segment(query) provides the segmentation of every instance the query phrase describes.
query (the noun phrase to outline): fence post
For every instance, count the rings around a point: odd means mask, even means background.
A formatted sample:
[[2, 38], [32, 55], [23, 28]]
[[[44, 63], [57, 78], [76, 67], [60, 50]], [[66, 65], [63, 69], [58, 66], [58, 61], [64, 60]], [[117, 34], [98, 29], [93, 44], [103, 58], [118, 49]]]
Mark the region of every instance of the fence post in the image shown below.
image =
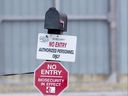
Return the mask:
[[115, 83], [116, 83], [118, 78], [117, 77], [118, 73], [117, 75], [118, 71], [117, 73], [118, 68], [117, 55], [117, 16], [116, 18], [117, 14], [117, 0], [109, 0], [110, 2], [110, 9], [109, 16], [110, 30], [110, 65], [111, 63], [110, 68], [111, 74], [109, 78], [109, 81]]

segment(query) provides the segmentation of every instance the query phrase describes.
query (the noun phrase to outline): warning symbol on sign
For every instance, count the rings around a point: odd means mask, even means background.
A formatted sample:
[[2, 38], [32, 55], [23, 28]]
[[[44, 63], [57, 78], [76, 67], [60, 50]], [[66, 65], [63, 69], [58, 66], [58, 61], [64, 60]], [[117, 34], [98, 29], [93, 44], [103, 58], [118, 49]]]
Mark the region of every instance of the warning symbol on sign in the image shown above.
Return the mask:
[[55, 93], [56, 90], [55, 87], [46, 87], [46, 93]]

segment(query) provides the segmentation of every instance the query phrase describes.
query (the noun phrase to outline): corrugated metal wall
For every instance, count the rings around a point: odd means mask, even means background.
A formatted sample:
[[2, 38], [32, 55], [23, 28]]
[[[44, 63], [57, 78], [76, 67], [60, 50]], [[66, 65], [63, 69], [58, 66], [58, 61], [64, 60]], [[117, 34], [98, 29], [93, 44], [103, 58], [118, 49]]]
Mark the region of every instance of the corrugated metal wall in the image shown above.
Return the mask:
[[14, 19], [18, 17], [19, 16], [23, 17], [26, 16], [42, 16], [42, 19], [45, 13], [50, 6], [53, 5], [51, 1], [49, 3], [49, 0], [3, 0], [3, 7], [2, 9], [3, 13], [3, 17], [2, 17], [5, 21], [2, 22], [2, 31], [0, 36], [3, 38], [4, 48], [5, 49], [2, 49], [3, 54], [0, 54], [1, 55], [0, 57], [4, 57], [4, 66], [0, 60], [0, 64], [2, 64], [1, 70], [2, 69], [4, 69], [4, 72], [8, 74], [9, 73], [21, 73], [34, 71], [34, 69], [38, 66], [39, 62], [36, 59], [36, 54], [37, 40], [37, 36], [38, 32], [42, 32], [44, 31], [43, 26], [43, 21], [37, 21], [39, 22], [33, 21], [29, 21], [25, 20], [23, 21], [13, 20], [9, 20], [9, 21], [6, 19], [14, 17]]
[[0, 55], [1, 53], [0, 58], [0, 74], [4, 73], [4, 33], [2, 29], [2, 23], [1, 21], [2, 17], [1, 19], [2, 15], [2, 6], [3, 8], [2, 2], [3, 4], [2, 0], [0, 0]]
[[120, 73], [125, 74], [127, 74], [128, 72], [128, 0], [118, 0], [118, 6], [120, 6], [118, 9], [118, 38], [119, 42], [118, 40], [119, 44], [118, 46], [119, 50], [119, 58], [118, 56], [119, 60], [119, 69]]
[[[5, 47], [0, 47], [1, 48], [0, 61], [0, 70], [1, 68], [0, 73], [13, 73], [17, 73], [33, 71], [41, 62], [42, 61], [36, 60], [37, 35], [40, 32], [46, 32], [43, 27], [43, 21], [41, 20], [15, 20], [15, 18], [34, 16], [36, 17], [41, 16], [43, 17], [48, 8], [54, 5], [53, 1], [47, 0], [4, 0], [0, 2], [3, 6], [0, 6], [2, 10], [1, 11], [3, 15], [2, 19], [5, 19], [1, 22], [0, 27], [1, 27], [0, 32], [1, 43], [0, 44]], [[64, 63], [64, 64], [69, 70], [71, 74], [108, 74], [109, 72], [110, 63], [109, 56], [109, 26], [107, 21], [105, 20], [90, 20], [85, 19], [81, 20], [77, 20], [73, 19], [74, 20], [69, 20], [68, 25], [68, 32], [64, 34], [77, 35], [78, 39], [77, 50], [76, 62], [74, 63]], [[91, 16], [95, 17], [96, 16], [107, 17], [108, 13], [109, 5], [109, 0], [62, 0], [60, 3], [60, 10], [65, 12], [66, 13], [71, 16], [82, 16]], [[122, 70], [127, 64], [127, 54], [123, 50], [124, 46], [128, 45], [127, 44], [127, 37], [121, 39], [121, 46], [119, 50], [121, 50], [120, 53], [122, 57], [121, 56], [121, 61], [120, 59], [121, 72], [127, 72]], [[123, 35], [127, 34], [127, 26], [124, 31], [124, 26], [122, 26], [120, 30], [125, 32], [121, 35], [123, 38]], [[11, 18], [12, 18], [13, 16], [14, 20], [7, 20]], [[122, 19], [119, 21], [123, 23]], [[121, 14], [126, 14], [125, 12]], [[122, 3], [122, 7], [124, 8], [123, 5]]]
[[44, 15], [47, 9], [52, 5], [53, 5], [53, 2], [49, 0], [3, 0], [3, 5], [4, 9], [3, 7], [4, 16], [31, 16]]
[[101, 74], [108, 73], [109, 71], [108, 66], [109, 68], [109, 58], [108, 41], [108, 27], [106, 23], [101, 21], [96, 21], [98, 22], [92, 21], [74, 21], [69, 23], [70, 28], [69, 29], [70, 34], [74, 34], [77, 35], [78, 40], [77, 49], [76, 63], [71, 65], [70, 66], [73, 73], [90, 74]]
[[61, 4], [61, 10], [66, 12], [67, 14], [72, 15], [107, 15], [108, 7], [108, 1], [110, 0], [78, 0], [80, 1], [76, 0], [70, 0], [70, 3], [69, 0], [63, 0]]
[[[70, 21], [68, 27], [68, 32], [67, 34], [77, 35], [78, 38], [76, 62], [77, 63], [70, 65], [71, 69], [70, 67], [71, 72], [75, 73], [84, 74], [102, 74], [109, 73], [109, 59], [108, 38], [108, 34], [109, 30], [107, 22], [102, 20], [73, 20], [75, 21]], [[68, 0], [63, 0], [61, 4], [61, 10], [68, 13], [69, 15], [74, 16], [95, 16], [107, 16], [108, 6], [108, 0], [78, 0], [80, 1], [74, 0], [70, 0], [70, 4]], [[78, 6], [80, 7], [75, 7]]]

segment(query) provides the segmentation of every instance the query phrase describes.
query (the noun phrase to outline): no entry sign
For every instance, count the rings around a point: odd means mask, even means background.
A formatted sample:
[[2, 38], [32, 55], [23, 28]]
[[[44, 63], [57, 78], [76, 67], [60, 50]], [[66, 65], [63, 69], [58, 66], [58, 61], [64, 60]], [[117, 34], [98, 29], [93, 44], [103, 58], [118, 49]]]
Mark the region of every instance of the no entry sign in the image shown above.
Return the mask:
[[34, 72], [34, 83], [36, 84], [34, 84], [38, 90], [46, 96], [58, 96], [63, 90], [64, 92], [65, 87], [66, 89], [68, 85], [69, 74], [68, 71], [64, 68], [60, 62], [50, 61], [46, 61], [42, 63]]
[[75, 62], [76, 48], [76, 43], [77, 39], [76, 36], [72, 36], [62, 35], [49, 34], [39, 33], [38, 36], [37, 54], [37, 59], [52, 60], [62, 61]]

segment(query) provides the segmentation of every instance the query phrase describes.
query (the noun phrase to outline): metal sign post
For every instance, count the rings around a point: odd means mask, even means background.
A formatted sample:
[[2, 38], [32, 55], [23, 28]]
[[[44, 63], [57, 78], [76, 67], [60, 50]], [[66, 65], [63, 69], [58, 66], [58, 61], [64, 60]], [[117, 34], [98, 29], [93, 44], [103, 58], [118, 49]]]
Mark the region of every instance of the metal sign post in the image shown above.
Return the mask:
[[[69, 73], [59, 61], [64, 61], [73, 62], [75, 61], [76, 45], [76, 40], [77, 40], [76, 36], [70, 36], [62, 35], [64, 31], [67, 31], [67, 16], [64, 14], [57, 11], [56, 8], [51, 7], [46, 13], [45, 16], [44, 28], [47, 29], [48, 29], [48, 34], [40, 33], [38, 35], [37, 55], [37, 59], [42, 59], [47, 60], [41, 64], [34, 72], [34, 84], [37, 89], [46, 96], [57, 96], [66, 88], [67, 88], [69, 80]], [[53, 60], [55, 61], [50, 61]]]

